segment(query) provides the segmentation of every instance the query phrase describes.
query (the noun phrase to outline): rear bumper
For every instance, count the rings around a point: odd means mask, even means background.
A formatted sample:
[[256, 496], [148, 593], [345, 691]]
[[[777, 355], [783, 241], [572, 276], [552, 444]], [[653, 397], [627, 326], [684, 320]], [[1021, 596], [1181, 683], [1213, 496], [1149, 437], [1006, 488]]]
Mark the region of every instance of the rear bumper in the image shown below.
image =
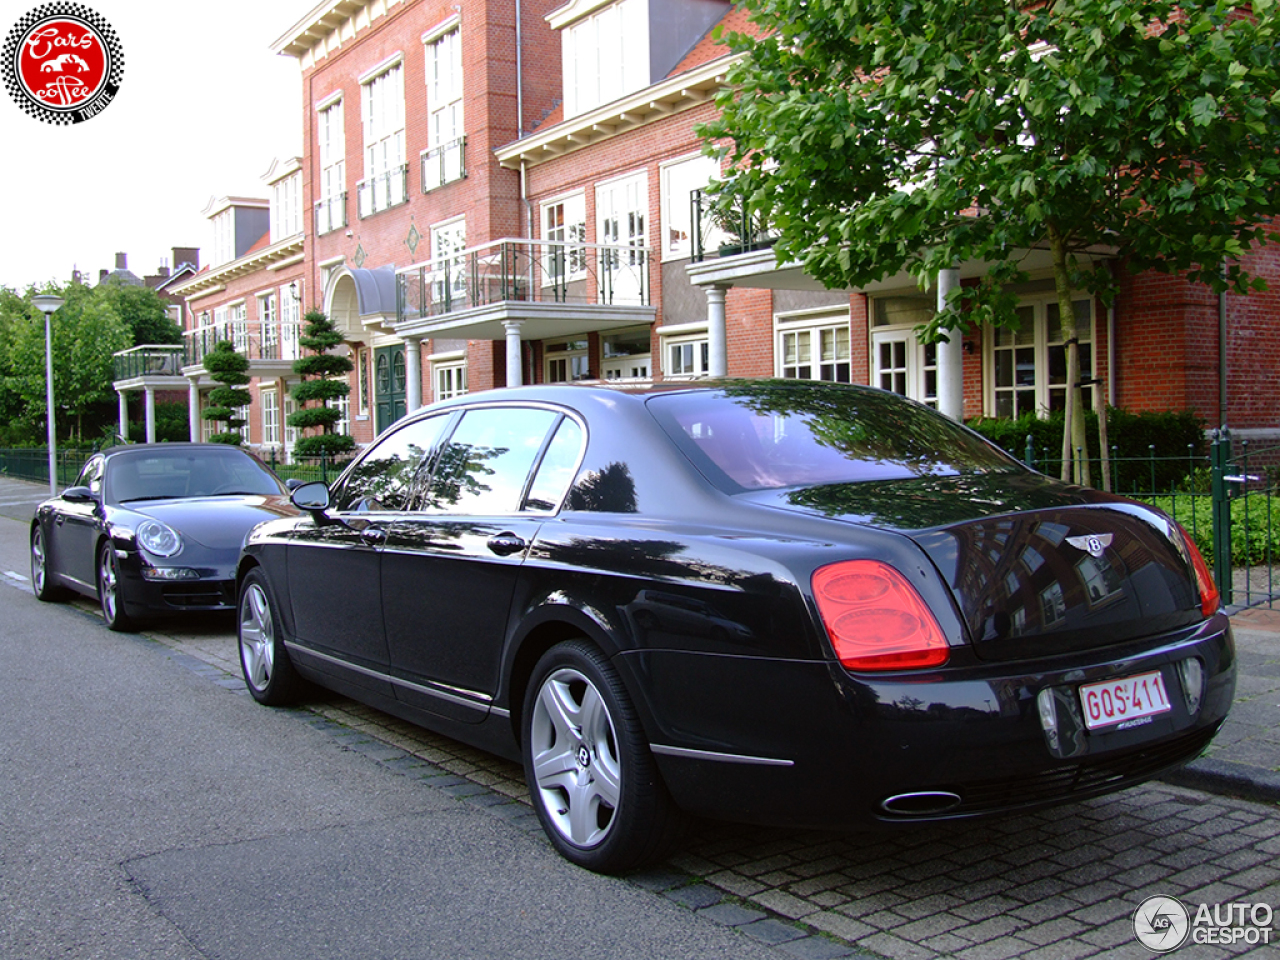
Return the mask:
[[[886, 677], [852, 676], [834, 664], [660, 652], [624, 654], [629, 677], [652, 677], [632, 689], [662, 692], [662, 702], [641, 693], [655, 758], [677, 803], [695, 814], [765, 824], [839, 828], [889, 822], [935, 821], [1025, 810], [1100, 795], [1140, 783], [1200, 756], [1229, 712], [1235, 688], [1235, 657], [1228, 619], [1222, 615], [1168, 637], [1029, 664], [955, 663], [938, 672]], [[1036, 697], [1049, 686], [1076, 698], [1079, 685], [1160, 671], [1171, 701], [1171, 710], [1134, 728], [1076, 732], [1069, 755], [1055, 756], [1041, 719]], [[1199, 659], [1204, 681], [1197, 706], [1189, 708], [1177, 663], [1188, 658]]]

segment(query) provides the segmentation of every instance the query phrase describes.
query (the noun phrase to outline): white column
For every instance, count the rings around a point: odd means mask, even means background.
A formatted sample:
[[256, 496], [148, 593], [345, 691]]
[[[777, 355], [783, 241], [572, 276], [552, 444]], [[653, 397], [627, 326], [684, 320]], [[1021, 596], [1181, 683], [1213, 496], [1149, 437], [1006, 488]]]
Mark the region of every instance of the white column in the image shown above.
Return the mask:
[[[939, 411], [957, 421], [963, 421], [963, 369], [964, 359], [962, 330], [958, 329], [948, 331], [949, 342], [938, 342], [937, 347], [938, 402]], [[959, 286], [959, 270], [954, 268], [939, 271], [937, 279], [937, 308], [940, 313], [945, 310], [948, 295]]]
[[119, 433], [122, 440], [128, 441], [129, 437], [128, 412], [128, 408], [127, 395], [126, 391], [118, 390]]
[[156, 442], [155, 421], [155, 395], [154, 388], [148, 387], [144, 388], [145, 398], [145, 412], [146, 434], [146, 442], [151, 443]]
[[506, 331], [506, 365], [507, 387], [522, 386], [522, 366], [521, 333], [522, 321], [504, 321], [504, 327]]
[[190, 441], [197, 442], [200, 438], [200, 413], [199, 392], [196, 378], [192, 376], [189, 380], [189, 423]]
[[406, 376], [406, 409], [409, 414], [422, 407], [422, 375], [421, 352], [421, 337], [406, 337], [405, 342]]
[[708, 286], [707, 291], [708, 309], [709, 367], [707, 372], [714, 377], [724, 377], [728, 374], [727, 363], [726, 296], [727, 288], [718, 286]]

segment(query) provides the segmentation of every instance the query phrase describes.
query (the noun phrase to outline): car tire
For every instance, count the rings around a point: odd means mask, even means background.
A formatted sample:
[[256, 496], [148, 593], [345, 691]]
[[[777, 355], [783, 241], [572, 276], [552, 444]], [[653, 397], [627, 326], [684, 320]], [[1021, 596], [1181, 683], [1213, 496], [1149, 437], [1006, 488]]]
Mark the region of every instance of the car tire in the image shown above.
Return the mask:
[[54, 602], [66, 599], [68, 592], [64, 587], [53, 584], [49, 565], [49, 559], [43, 531], [38, 523], [32, 526], [30, 541], [31, 578], [33, 591], [37, 599], [44, 602]]
[[284, 645], [282, 633], [267, 578], [257, 567], [247, 574], [241, 585], [237, 610], [237, 636], [242, 673], [247, 689], [257, 702], [270, 706], [286, 706], [297, 702], [305, 685], [294, 668]]
[[683, 818], [661, 779], [635, 711], [619, 677], [604, 655], [584, 638], [558, 643], [541, 658], [532, 674], [523, 709], [522, 738], [525, 772], [535, 810], [551, 843], [563, 857], [580, 866], [599, 873], [615, 874], [632, 870], [667, 857], [682, 833]]
[[108, 540], [101, 544], [98, 551], [97, 578], [98, 597], [106, 626], [112, 631], [121, 632], [135, 632], [138, 626], [134, 619], [125, 611], [119, 563], [112, 542]]

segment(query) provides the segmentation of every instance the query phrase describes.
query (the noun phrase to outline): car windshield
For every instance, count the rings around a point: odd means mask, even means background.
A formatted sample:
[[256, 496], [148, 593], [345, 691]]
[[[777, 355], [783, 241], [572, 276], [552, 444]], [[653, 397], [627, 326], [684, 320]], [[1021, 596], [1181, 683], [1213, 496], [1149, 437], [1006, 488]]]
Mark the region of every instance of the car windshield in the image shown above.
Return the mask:
[[176, 449], [170, 450], [154, 450], [112, 458], [108, 465], [107, 494], [110, 500], [117, 503], [164, 499], [179, 499], [223, 495], [276, 495], [284, 492], [279, 481], [263, 464], [242, 452], [231, 448], [200, 450]]
[[670, 436], [713, 483], [731, 492], [911, 478], [1023, 470], [1017, 461], [943, 415], [891, 393], [868, 388], [813, 384], [757, 382], [711, 390], [654, 395], [647, 405]]

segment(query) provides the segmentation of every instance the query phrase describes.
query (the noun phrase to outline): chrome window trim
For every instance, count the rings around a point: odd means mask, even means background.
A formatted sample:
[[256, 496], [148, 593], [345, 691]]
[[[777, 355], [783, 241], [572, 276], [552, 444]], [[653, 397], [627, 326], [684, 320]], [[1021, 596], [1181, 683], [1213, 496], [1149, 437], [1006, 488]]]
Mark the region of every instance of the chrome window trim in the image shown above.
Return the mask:
[[785, 759], [760, 757], [701, 750], [657, 744], [651, 744], [650, 748], [652, 753], [690, 759], [705, 760], [729, 763], [787, 767], [794, 766], [794, 761]]

